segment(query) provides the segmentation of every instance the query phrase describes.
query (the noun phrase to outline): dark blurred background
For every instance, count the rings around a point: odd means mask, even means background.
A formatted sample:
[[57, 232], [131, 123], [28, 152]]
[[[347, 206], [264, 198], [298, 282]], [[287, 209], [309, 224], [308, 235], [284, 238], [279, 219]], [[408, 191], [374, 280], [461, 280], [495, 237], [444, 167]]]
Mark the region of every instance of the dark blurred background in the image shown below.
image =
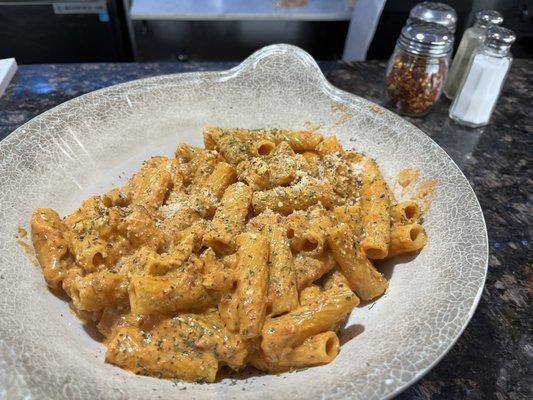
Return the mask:
[[[252, 0], [246, 1], [224, 0], [98, 0], [57, 1], [0, 0], [0, 58], [16, 57], [18, 64], [123, 61], [239, 61], [264, 45], [282, 42], [295, 44], [310, 52], [315, 58], [323, 60], [341, 59], [354, 3], [374, 0]], [[515, 58], [533, 58], [533, 0], [457, 0], [443, 1], [456, 9], [459, 18], [456, 35], [458, 44], [463, 31], [473, 23], [476, 12], [482, 9], [498, 9], [504, 16], [504, 26], [515, 31], [518, 38], [512, 49]], [[419, 0], [388, 0], [385, 5], [367, 52], [367, 59], [384, 59], [389, 58], [399, 33], [407, 18], [410, 10]]]

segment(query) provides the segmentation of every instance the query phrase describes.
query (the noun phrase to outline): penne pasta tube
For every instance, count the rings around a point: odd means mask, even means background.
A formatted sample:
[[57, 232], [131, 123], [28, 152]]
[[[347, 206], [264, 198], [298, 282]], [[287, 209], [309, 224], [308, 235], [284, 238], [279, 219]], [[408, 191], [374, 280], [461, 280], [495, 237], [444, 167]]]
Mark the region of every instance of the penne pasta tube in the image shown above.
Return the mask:
[[144, 275], [148, 275], [161, 276], [175, 270], [183, 265], [193, 253], [195, 242], [195, 234], [189, 234], [179, 243], [171, 248], [168, 253], [159, 254], [155, 251], [147, 247], [141, 247], [129, 256], [124, 257], [118, 272], [122, 274], [135, 275], [133, 274]]
[[[123, 238], [127, 239], [128, 243], [135, 248], [145, 246], [157, 251], [163, 250], [167, 245], [165, 236], [161, 230], [157, 226], [149, 213], [143, 206], [135, 205], [131, 207], [131, 213], [123, 218], [117, 227], [117, 231], [121, 234]], [[120, 254], [120, 250], [115, 249], [119, 254], [113, 254], [110, 249], [106, 249], [105, 253], [109, 259], [106, 264], [110, 266], [114, 265]]]
[[181, 193], [171, 201], [170, 201], [160, 209], [160, 214], [163, 218], [162, 229], [165, 234], [173, 238], [173, 241], [178, 241], [182, 238], [176, 238], [177, 235], [184, 230], [192, 226], [202, 219], [201, 210], [194, 208], [194, 198], [184, 193]]
[[182, 310], [199, 309], [205, 308], [214, 305], [214, 300], [204, 287], [197, 274], [179, 272], [171, 276], [147, 276], [135, 275], [131, 278], [128, 290], [131, 310], [133, 314], [138, 315], [163, 314], [172, 314]]
[[255, 140], [250, 143], [250, 148], [252, 156], [259, 157], [267, 156], [274, 152], [277, 144], [272, 141], [264, 139], [260, 140]]
[[325, 207], [329, 209], [335, 204], [335, 196], [332, 188], [329, 184], [310, 179], [306, 182], [300, 182], [296, 185], [291, 187], [279, 187], [264, 191], [254, 192], [252, 202], [253, 208], [256, 214], [260, 213], [268, 209], [286, 215], [296, 210], [304, 210], [320, 202]]
[[248, 160], [240, 162], [237, 168], [239, 175], [239, 179], [244, 180], [254, 191], [267, 189], [272, 187], [289, 185], [295, 180], [302, 161], [297, 156], [278, 153], [275, 151], [273, 156], [266, 158], [254, 157]]
[[105, 270], [86, 275], [82, 277], [80, 276], [74, 279], [69, 289], [69, 293], [72, 299], [74, 307], [78, 310], [85, 311], [98, 311], [108, 307], [112, 307], [128, 301], [128, 287], [129, 279], [124, 275], [115, 273]]
[[219, 152], [230, 165], [237, 166], [241, 162], [250, 158], [250, 149], [249, 145], [246, 140], [240, 139], [238, 136], [231, 134], [224, 133], [216, 138], [216, 148]]
[[294, 259], [294, 267], [296, 272], [298, 289], [300, 290], [311, 284], [333, 269], [335, 266], [335, 260], [329, 252], [318, 258], [315, 258], [301, 254], [297, 255]]
[[344, 319], [349, 312], [360, 302], [357, 297], [348, 287], [344, 286], [325, 291], [318, 297], [316, 301], [298, 308], [284, 315], [266, 320], [262, 331], [263, 339], [261, 343], [261, 348], [269, 362], [276, 363], [284, 357], [310, 337], [329, 330]]
[[[182, 165], [187, 164], [196, 158], [198, 158], [199, 153], [202, 152], [203, 149], [196, 147], [184, 143], [179, 145], [178, 145], [175, 151], [175, 157], [179, 164]], [[189, 172], [191, 171], [186, 171]]]
[[339, 352], [339, 340], [335, 332], [331, 331], [327, 331], [310, 337], [285, 356], [280, 359], [278, 363], [279, 367], [298, 368], [307, 367], [325, 364], [334, 360]]
[[358, 200], [359, 196], [360, 176], [354, 172], [352, 164], [344, 157], [342, 153], [334, 152], [322, 155], [322, 169], [324, 178], [331, 184], [335, 191], [341, 198], [345, 199], [346, 204], [355, 204]]
[[297, 287], [296, 274], [294, 269], [293, 258], [289, 242], [285, 235], [283, 227], [278, 224], [272, 224], [267, 229], [266, 233], [269, 237], [270, 243], [269, 263], [270, 267], [269, 274], [268, 297], [269, 307], [268, 314], [275, 316], [290, 311], [298, 306], [298, 292]]
[[274, 150], [273, 155], [276, 156], [291, 156], [289, 157], [295, 156], [296, 153], [294, 151], [291, 147], [287, 142], [283, 141], [278, 144]]
[[327, 229], [333, 225], [333, 220], [330, 216], [330, 214], [323, 206], [319, 204], [308, 209], [307, 214], [308, 223], [307, 224], [307, 228], [302, 235], [303, 241], [298, 251], [304, 254], [313, 257], [318, 258], [325, 252], [326, 236]]
[[160, 262], [147, 265], [145, 273], [151, 275], [164, 275], [182, 266], [189, 258], [192, 255], [195, 248], [196, 234], [194, 233], [189, 233], [175, 246], [164, 256], [160, 256]]
[[220, 137], [223, 133], [222, 129], [214, 127], [205, 127], [203, 131], [203, 133], [204, 145], [206, 149], [215, 150], [218, 137]]
[[239, 312], [238, 314], [239, 298], [235, 292], [226, 292], [221, 296], [218, 304], [218, 308], [220, 316], [226, 328], [232, 332], [239, 332]]
[[336, 136], [329, 136], [323, 140], [316, 146], [315, 150], [320, 157], [324, 157], [325, 155], [337, 153], [338, 154], [342, 154], [343, 150]]
[[65, 234], [66, 226], [55, 211], [51, 209], [36, 209], [31, 216], [31, 235], [37, 259], [42, 269], [45, 280], [49, 287], [56, 289], [60, 288], [62, 280], [65, 278], [67, 271], [70, 267], [68, 259], [69, 252], [68, 247], [68, 241]]
[[233, 285], [235, 278], [233, 270], [225, 268], [223, 262], [218, 259], [214, 251], [210, 248], [208, 248], [200, 255], [200, 259], [203, 261], [204, 265], [203, 284], [207, 289], [222, 292], [229, 291]]
[[331, 290], [337, 288], [341, 288], [345, 286], [350, 287], [350, 283], [349, 282], [343, 273], [338, 270], [334, 270], [327, 278], [324, 283], [324, 290]]
[[302, 163], [302, 169], [307, 172], [310, 176], [317, 177], [320, 175], [319, 162], [320, 158], [316, 152], [306, 151], [301, 156], [306, 163]]
[[256, 158], [258, 157], [240, 162], [237, 167], [238, 175], [239, 179], [251, 187], [253, 191], [262, 190], [268, 188], [270, 185], [270, 170], [267, 161], [262, 158]]
[[[114, 207], [109, 208], [105, 206], [104, 201], [100, 196], [94, 196], [82, 203], [81, 207], [65, 218], [63, 222], [67, 229], [64, 233], [64, 237], [68, 239], [68, 251], [75, 264], [86, 272], [93, 272], [102, 266], [111, 267], [115, 265], [123, 253], [128, 253], [139, 245], [137, 241], [129, 235], [124, 235], [123, 229], [129, 226], [132, 232], [139, 227], [143, 227], [143, 238], [152, 238], [144, 245], [164, 248], [164, 239], [159, 232], [154, 231], [154, 224], [148, 211], [143, 206], [135, 205], [125, 210]], [[108, 246], [108, 241], [114, 237], [113, 246]], [[66, 260], [70, 258], [65, 256]]]
[[207, 221], [199, 219], [190, 226], [189, 227], [175, 233], [173, 239], [174, 239], [174, 243], [178, 243], [184, 240], [188, 236], [192, 234], [194, 238], [193, 243], [193, 252], [198, 254], [201, 250], [203, 245], [203, 237], [207, 228]]
[[325, 229], [331, 225], [332, 221], [327, 215], [327, 211], [321, 205], [311, 206], [307, 213], [300, 211], [293, 212], [285, 218], [284, 224], [286, 228], [286, 235], [290, 240], [291, 248], [294, 253], [305, 253], [305, 255], [312, 257], [319, 257], [324, 250], [325, 236], [324, 238]]
[[398, 225], [391, 228], [391, 240], [388, 257], [391, 258], [401, 254], [406, 254], [420, 251], [427, 243], [427, 236], [423, 227], [419, 224]]
[[238, 241], [238, 282], [236, 291], [239, 301], [238, 310], [240, 334], [244, 337], [250, 339], [259, 336], [263, 324], [266, 311], [266, 303], [269, 280], [269, 274], [267, 262], [269, 255], [269, 242], [262, 233], [249, 232], [240, 235]]
[[421, 217], [421, 213], [420, 208], [417, 202], [410, 200], [395, 205], [391, 207], [390, 211], [391, 215], [391, 224], [393, 225], [418, 223]]
[[277, 144], [283, 142], [288, 143], [293, 150], [297, 152], [312, 151], [323, 139], [322, 135], [309, 131], [295, 131], [279, 129], [267, 130], [257, 130], [235, 129], [232, 130], [233, 134], [243, 140], [256, 140], [259, 138], [270, 140]]
[[[174, 335], [175, 340], [166, 339], [163, 332], [161, 334], [147, 333], [134, 326], [122, 326], [115, 330], [113, 335], [107, 340], [106, 362], [110, 363], [138, 374], [151, 375], [169, 379], [183, 379], [188, 381], [211, 382], [215, 380], [218, 369], [218, 359], [210, 352], [194, 352], [193, 341], [187, 341], [185, 336]], [[174, 351], [182, 348], [190, 351]], [[148, 342], [144, 337], [150, 337]]]
[[390, 237], [390, 201], [389, 190], [374, 160], [368, 159], [365, 165], [365, 169], [361, 193], [360, 205], [361, 209], [363, 235], [360, 243], [361, 248], [368, 258], [373, 259], [382, 259], [387, 256]]
[[317, 152], [313, 151], [307, 151], [303, 153], [303, 155], [307, 163], [308, 162], [310, 164], [317, 164], [320, 158]]
[[194, 187], [192, 193], [200, 193], [208, 196], [212, 196], [217, 199], [220, 199], [227, 187], [236, 181], [237, 175], [235, 169], [229, 163], [221, 162], [214, 167], [213, 171], [204, 181], [198, 182], [195, 188]]
[[86, 273], [89, 273], [97, 271], [99, 267], [105, 266], [111, 264], [108, 260], [106, 241], [98, 237], [93, 236], [87, 237], [82, 241], [70, 241], [70, 250], [75, 256], [75, 261], [76, 265], [81, 267]]
[[177, 147], [175, 154], [179, 170], [183, 178], [183, 183], [187, 185], [191, 184], [196, 185], [207, 177], [214, 169], [217, 163], [224, 161], [221, 155], [216, 151], [196, 147], [183, 144]]
[[306, 230], [308, 224], [307, 217], [304, 211], [295, 211], [283, 219], [282, 223], [286, 230], [285, 235], [290, 240], [291, 248], [295, 253], [299, 252], [303, 245], [304, 239], [303, 234]]
[[359, 204], [354, 205], [346, 205], [338, 206], [333, 209], [333, 213], [335, 217], [339, 223], [344, 223], [348, 225], [353, 235], [357, 238], [361, 237], [362, 232], [361, 209]]
[[321, 294], [321, 290], [319, 286], [315, 285], [311, 285], [309, 286], [304, 288], [300, 291], [299, 300], [300, 304], [303, 306], [311, 303], [314, 301], [316, 301], [317, 297]]
[[341, 224], [329, 230], [327, 239], [330, 248], [336, 261], [340, 266], [342, 272], [347, 279], [353, 291], [363, 300], [368, 301], [383, 294], [388, 287], [388, 283], [381, 273], [378, 272], [364, 254], [355, 241], [347, 224]]
[[250, 358], [250, 363], [256, 368], [262, 371], [276, 373], [286, 372], [294, 368], [302, 368], [325, 364], [331, 362], [338, 355], [339, 349], [339, 340], [334, 331], [327, 331], [308, 338], [299, 346], [293, 349], [278, 360], [274, 362], [268, 359], [262, 350], [256, 350]]
[[323, 136], [317, 133], [309, 131], [300, 131], [278, 130], [274, 130], [273, 133], [276, 142], [284, 141], [288, 143], [293, 150], [297, 152], [313, 151], [322, 140]]
[[325, 238], [324, 234], [320, 230], [315, 227], [309, 227], [306, 231], [302, 232], [299, 236], [301, 240], [299, 242], [295, 241], [295, 245], [293, 247], [297, 252], [301, 252], [310, 257], [319, 257], [323, 253], [324, 249], [325, 242]]
[[222, 198], [221, 203], [217, 210], [211, 223], [203, 237], [203, 241], [205, 245], [211, 247], [217, 254], [229, 254], [235, 250], [235, 238], [242, 229], [246, 218], [252, 197], [252, 191], [250, 187], [241, 182], [237, 182], [227, 188]]
[[267, 160], [269, 171], [269, 187], [286, 186], [292, 183], [296, 178], [299, 167], [299, 162], [298, 157], [281, 154], [279, 154], [274, 157]]
[[150, 163], [149, 161], [144, 163], [140, 170], [127, 182], [123, 189], [127, 193], [131, 196], [131, 204], [135, 204], [143, 206], [150, 212], [154, 212], [157, 208], [163, 204], [169, 192], [173, 186], [173, 180], [171, 174], [166, 170], [165, 166], [158, 163]]

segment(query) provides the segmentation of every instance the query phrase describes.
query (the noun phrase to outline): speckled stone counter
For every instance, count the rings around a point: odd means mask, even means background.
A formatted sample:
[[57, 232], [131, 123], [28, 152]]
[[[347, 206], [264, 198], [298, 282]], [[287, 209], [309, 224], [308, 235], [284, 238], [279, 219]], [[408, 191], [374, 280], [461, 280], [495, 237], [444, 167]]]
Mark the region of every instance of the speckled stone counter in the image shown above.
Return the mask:
[[[422, 119], [409, 119], [443, 147], [462, 169], [475, 190], [485, 214], [490, 242], [489, 273], [481, 301], [474, 317], [457, 343], [432, 371], [397, 398], [402, 399], [533, 399], [533, 331], [531, 307], [533, 284], [531, 242], [532, 220], [531, 203], [533, 159], [533, 108], [532, 104], [533, 80], [533, 61], [515, 60], [508, 79], [490, 125], [482, 129], [466, 129], [452, 122], [447, 116], [449, 101], [442, 98], [433, 112]], [[150, 63], [146, 64], [95, 64], [22, 66], [0, 101], [0, 139], [33, 117], [69, 99], [100, 88], [134, 79], [168, 73], [226, 69], [234, 65], [230, 63]], [[381, 104], [385, 66], [385, 62], [368, 62], [349, 64], [337, 62], [326, 62], [319, 64], [329, 80], [338, 87]]]

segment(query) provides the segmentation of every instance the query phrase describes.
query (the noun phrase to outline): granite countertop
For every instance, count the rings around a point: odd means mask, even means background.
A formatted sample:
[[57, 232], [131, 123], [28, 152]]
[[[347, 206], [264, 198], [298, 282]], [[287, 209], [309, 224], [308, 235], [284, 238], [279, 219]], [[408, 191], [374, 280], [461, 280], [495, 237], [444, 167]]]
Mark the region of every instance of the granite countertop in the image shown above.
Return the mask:
[[[530, 309], [533, 284], [531, 241], [531, 192], [533, 162], [533, 111], [531, 94], [533, 90], [533, 60], [515, 60], [490, 125], [479, 129], [466, 129], [452, 122], [447, 116], [449, 100], [441, 99], [433, 112], [421, 119], [409, 119], [445, 149], [464, 172], [478, 197], [486, 219], [490, 244], [489, 274], [479, 307], [465, 331], [451, 351], [423, 378], [400, 395], [398, 399], [520, 399], [533, 398], [533, 384], [531, 366], [533, 362], [533, 316]], [[234, 63], [132, 63], [128, 64], [102, 64], [40, 65], [22, 66], [0, 101], [0, 139], [33, 117], [69, 99], [103, 87], [139, 78], [168, 73], [228, 69]], [[381, 104], [385, 66], [385, 62], [371, 61], [358, 63], [324, 62], [319, 64], [329, 80], [340, 88]]]

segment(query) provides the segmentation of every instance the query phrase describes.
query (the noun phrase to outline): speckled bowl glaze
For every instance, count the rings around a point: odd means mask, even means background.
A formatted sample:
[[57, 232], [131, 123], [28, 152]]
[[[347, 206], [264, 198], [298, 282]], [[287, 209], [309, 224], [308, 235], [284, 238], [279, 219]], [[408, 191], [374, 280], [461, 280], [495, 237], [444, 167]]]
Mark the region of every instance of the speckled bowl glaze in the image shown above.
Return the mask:
[[[480, 206], [468, 182], [446, 153], [422, 132], [398, 116], [363, 99], [332, 87], [325, 79], [314, 60], [302, 50], [285, 44], [262, 48], [237, 67], [228, 71], [161, 76], [114, 86], [76, 98], [45, 113], [16, 130], [0, 144], [0, 220], [0, 398], [85, 399], [147, 399], [151, 398], [236, 399], [388, 399], [425, 374], [451, 347], [470, 319], [480, 297], [486, 273], [488, 252], [486, 229]], [[90, 336], [92, 331], [72, 316], [65, 301], [52, 295], [45, 286], [41, 273], [14, 239], [17, 226], [26, 227], [33, 208], [51, 206], [63, 214], [73, 210], [84, 197], [102, 192], [124, 180], [149, 154], [171, 154], [178, 142], [201, 144], [202, 126], [302, 128], [311, 124], [325, 133], [336, 134], [345, 147], [353, 147], [375, 157], [389, 181], [403, 167], [419, 168], [424, 176], [438, 179], [438, 192], [424, 223], [431, 241], [419, 256], [385, 268], [390, 276], [390, 290], [374, 304], [358, 307], [351, 315], [341, 338], [342, 348], [337, 360], [328, 365], [280, 375], [247, 375], [203, 385], [180, 383], [133, 375], [104, 362], [104, 347]]]

